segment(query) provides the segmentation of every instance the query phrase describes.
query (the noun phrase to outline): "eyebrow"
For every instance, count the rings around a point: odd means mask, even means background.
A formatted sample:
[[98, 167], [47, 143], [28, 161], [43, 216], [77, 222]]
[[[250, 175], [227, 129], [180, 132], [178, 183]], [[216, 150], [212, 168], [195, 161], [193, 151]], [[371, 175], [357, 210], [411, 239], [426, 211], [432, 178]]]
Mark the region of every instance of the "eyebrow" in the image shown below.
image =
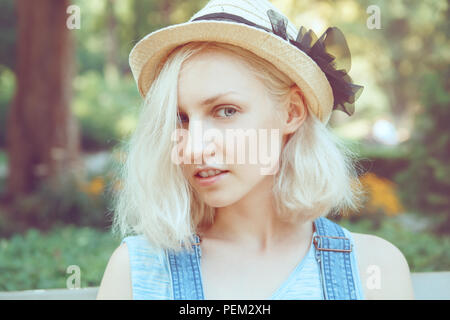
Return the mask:
[[[237, 94], [237, 92], [232, 90], [226, 92], [220, 93], [209, 98], [205, 99], [200, 102], [200, 105], [204, 106], [212, 104], [219, 99], [224, 96], [231, 94]], [[183, 109], [180, 104], [180, 109]]]
[[221, 93], [207, 99], [204, 100], [199, 104], [204, 105], [208, 105], [213, 103], [220, 98], [227, 95], [234, 93], [237, 93], [234, 91], [229, 91], [227, 92]]

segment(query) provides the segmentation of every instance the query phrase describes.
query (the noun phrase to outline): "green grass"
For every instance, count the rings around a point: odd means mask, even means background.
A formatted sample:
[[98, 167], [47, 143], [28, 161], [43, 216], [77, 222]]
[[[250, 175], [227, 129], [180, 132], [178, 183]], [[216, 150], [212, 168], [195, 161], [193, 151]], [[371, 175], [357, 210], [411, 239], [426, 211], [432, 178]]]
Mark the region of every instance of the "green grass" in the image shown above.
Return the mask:
[[99, 285], [109, 258], [116, 247], [121, 243], [108, 232], [103, 232], [87, 227], [83, 228], [68, 226], [60, 228], [56, 228], [45, 234], [35, 229], [28, 230], [23, 236], [18, 234], [8, 239], [0, 239], [0, 291], [26, 290], [35, 289], [66, 288], [67, 279], [74, 273], [67, 273], [67, 268], [71, 265], [77, 265], [80, 269], [80, 283], [82, 288]]

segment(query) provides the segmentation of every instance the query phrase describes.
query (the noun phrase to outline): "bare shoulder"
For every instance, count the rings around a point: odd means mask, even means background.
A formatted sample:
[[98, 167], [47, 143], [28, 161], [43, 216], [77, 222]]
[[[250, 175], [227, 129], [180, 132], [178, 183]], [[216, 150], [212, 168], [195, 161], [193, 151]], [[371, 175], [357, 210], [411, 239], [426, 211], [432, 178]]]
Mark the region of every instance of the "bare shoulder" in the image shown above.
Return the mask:
[[351, 232], [354, 240], [356, 253], [358, 258], [358, 265], [363, 288], [366, 299], [414, 299], [413, 289], [411, 279], [408, 263], [402, 252], [394, 245], [390, 242], [380, 237], [372, 235]]
[[106, 268], [98, 291], [97, 298], [99, 300], [110, 300], [119, 299], [123, 300], [132, 299], [132, 291], [129, 260], [128, 249], [126, 243], [122, 243], [113, 253], [110, 258]]

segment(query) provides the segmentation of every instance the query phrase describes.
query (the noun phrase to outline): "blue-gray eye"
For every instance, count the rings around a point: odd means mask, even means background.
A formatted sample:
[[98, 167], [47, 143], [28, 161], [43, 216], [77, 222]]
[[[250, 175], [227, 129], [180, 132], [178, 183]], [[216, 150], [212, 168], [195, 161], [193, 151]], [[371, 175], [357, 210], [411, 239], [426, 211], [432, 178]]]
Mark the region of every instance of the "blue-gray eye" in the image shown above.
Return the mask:
[[229, 111], [231, 110], [232, 112], [231, 113], [227, 112], [224, 113], [226, 114], [222, 117], [226, 117], [227, 118], [233, 116], [234, 114], [237, 110], [233, 108], [229, 107], [224, 107], [226, 108], [222, 108], [217, 111], [219, 112], [228, 110]]

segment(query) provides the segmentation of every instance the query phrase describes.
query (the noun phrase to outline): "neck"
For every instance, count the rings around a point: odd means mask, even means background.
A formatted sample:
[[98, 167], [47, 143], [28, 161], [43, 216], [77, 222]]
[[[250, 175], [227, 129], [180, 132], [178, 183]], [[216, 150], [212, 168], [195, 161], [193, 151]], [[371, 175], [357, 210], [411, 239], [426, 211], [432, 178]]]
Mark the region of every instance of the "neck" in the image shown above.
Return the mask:
[[272, 190], [272, 179], [266, 179], [238, 202], [226, 207], [217, 208], [215, 214], [214, 223], [208, 229], [201, 232], [202, 237], [212, 238], [222, 241], [235, 244], [253, 251], [265, 252], [286, 244], [297, 243], [301, 241], [309, 242], [312, 236], [313, 229], [311, 221], [306, 222], [290, 223], [283, 221], [279, 218], [274, 205], [274, 200]]

